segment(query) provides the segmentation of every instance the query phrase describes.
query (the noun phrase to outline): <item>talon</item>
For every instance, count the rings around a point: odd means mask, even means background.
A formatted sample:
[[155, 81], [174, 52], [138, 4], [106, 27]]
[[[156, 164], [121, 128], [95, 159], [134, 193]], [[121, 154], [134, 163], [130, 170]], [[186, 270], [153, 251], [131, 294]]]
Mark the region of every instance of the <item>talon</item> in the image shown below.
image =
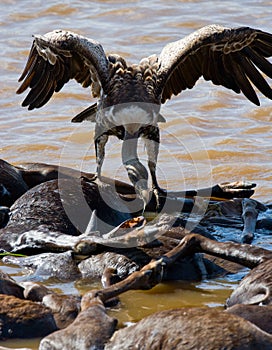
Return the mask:
[[93, 182], [97, 180], [98, 178], [98, 174], [96, 173], [94, 173], [92, 177], [86, 176], [85, 175], [81, 175], [81, 177], [79, 177], [87, 182]]
[[96, 181], [98, 178], [98, 173], [96, 173], [98, 172], [94, 173], [93, 178], [92, 176], [91, 181]]
[[159, 187], [155, 187], [154, 189], [153, 187], [153, 193], [155, 197], [156, 203], [156, 211], [161, 211], [165, 202], [165, 198], [167, 194], [167, 192]]

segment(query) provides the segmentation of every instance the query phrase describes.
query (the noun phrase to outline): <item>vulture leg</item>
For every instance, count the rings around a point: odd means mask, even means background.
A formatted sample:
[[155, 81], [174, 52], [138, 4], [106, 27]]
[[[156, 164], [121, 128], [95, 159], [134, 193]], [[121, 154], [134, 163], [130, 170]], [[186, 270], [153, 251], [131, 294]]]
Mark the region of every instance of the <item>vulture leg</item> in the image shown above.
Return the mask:
[[100, 136], [96, 137], [95, 135], [95, 142], [96, 160], [97, 166], [96, 171], [95, 178], [101, 179], [101, 173], [102, 165], [104, 160], [105, 154], [105, 146], [108, 140], [108, 135], [104, 133], [105, 134], [97, 134]]
[[144, 202], [143, 212], [150, 199], [149, 193], [148, 184], [148, 173], [145, 167], [140, 161], [138, 157], [137, 151], [138, 141], [138, 137], [126, 134], [123, 141], [122, 148], [122, 162], [128, 174], [128, 176], [134, 187], [136, 192]]
[[159, 187], [157, 180], [156, 173], [156, 168], [159, 151], [160, 135], [159, 128], [156, 126], [152, 126], [152, 129], [147, 134], [143, 135], [143, 136], [145, 143], [148, 160], [148, 166], [150, 171], [152, 182], [152, 189], [155, 196], [157, 205], [157, 209], [161, 208], [160, 207], [160, 196], [161, 194], [164, 198], [165, 196], [165, 191]]

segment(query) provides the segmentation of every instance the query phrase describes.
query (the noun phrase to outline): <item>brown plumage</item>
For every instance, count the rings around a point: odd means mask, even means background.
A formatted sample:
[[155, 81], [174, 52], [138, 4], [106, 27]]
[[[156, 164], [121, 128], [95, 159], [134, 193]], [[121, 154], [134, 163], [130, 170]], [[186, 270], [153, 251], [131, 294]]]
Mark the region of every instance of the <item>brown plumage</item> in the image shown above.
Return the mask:
[[105, 147], [109, 135], [114, 135], [123, 140], [122, 160], [128, 172], [128, 176], [146, 204], [148, 199], [147, 171], [138, 159], [137, 150], [137, 140], [140, 135], [145, 139], [149, 166], [153, 187], [157, 194], [160, 190], [156, 178], [156, 166], [159, 147], [159, 133], [158, 122], [165, 120], [159, 113], [160, 106], [173, 95], [177, 95], [187, 88], [191, 89], [201, 76], [217, 85], [221, 85], [238, 93], [242, 92], [252, 102], [259, 106], [259, 100], [253, 86], [268, 98], [272, 100], [272, 90], [261, 73], [263, 73], [272, 79], [272, 65], [266, 58], [272, 56], [272, 34], [247, 27], [231, 29], [215, 25], [211, 25], [202, 28], [182, 39], [165, 46], [159, 56], [154, 55], [141, 60], [139, 64], [130, 65], [119, 55], [106, 55], [101, 45], [95, 41], [71, 32], [59, 30], [48, 33], [43, 36], [35, 36], [26, 66], [20, 79], [22, 83], [17, 92], [21, 93], [30, 88], [29, 92], [22, 104], [30, 109], [38, 108], [47, 103], [53, 94], [61, 89], [70, 79], [74, 79], [84, 87], [91, 87], [93, 97], [98, 97], [98, 103], [88, 108], [72, 119], [73, 123], [88, 119], [96, 123], [95, 130], [95, 139], [97, 162], [97, 173], [100, 177]]

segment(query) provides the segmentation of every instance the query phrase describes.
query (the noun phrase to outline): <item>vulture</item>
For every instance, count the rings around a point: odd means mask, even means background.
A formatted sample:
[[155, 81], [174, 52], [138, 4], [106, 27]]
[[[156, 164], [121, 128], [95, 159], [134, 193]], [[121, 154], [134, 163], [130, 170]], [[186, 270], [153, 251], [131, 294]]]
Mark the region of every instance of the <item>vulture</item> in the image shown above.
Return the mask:
[[[105, 154], [105, 146], [110, 135], [114, 135], [123, 141], [121, 154], [122, 162], [137, 193], [143, 201], [145, 207], [154, 192], [157, 201], [164, 192], [159, 186], [156, 176], [156, 167], [159, 150], [160, 136], [159, 123], [165, 121], [160, 112], [160, 107], [169, 99], [187, 89], [192, 89], [200, 77], [238, 93], [242, 92], [246, 98], [256, 105], [260, 104], [255, 88], [272, 100], [272, 89], [263, 76], [272, 77], [272, 64], [266, 59], [272, 55], [272, 34], [248, 27], [229, 28], [216, 25], [208, 25], [177, 41], [167, 44], [158, 55], [154, 55], [141, 59], [138, 64], [131, 64], [118, 54], [106, 54], [101, 44], [93, 39], [65, 30], [55, 30], [44, 35], [35, 35], [26, 65], [19, 80], [21, 84], [17, 91], [18, 95], [30, 88], [22, 104], [30, 110], [41, 107], [47, 103], [55, 92], [59, 92], [65, 84], [74, 79], [84, 87], [90, 87], [92, 95], [97, 101], [73, 118], [71, 122], [81, 122], [88, 119], [96, 124], [94, 137], [97, 165], [95, 178], [101, 179], [101, 170]], [[147, 154], [147, 162], [152, 181], [152, 192], [148, 186], [148, 171], [138, 158], [137, 145], [139, 137], [143, 138]]]

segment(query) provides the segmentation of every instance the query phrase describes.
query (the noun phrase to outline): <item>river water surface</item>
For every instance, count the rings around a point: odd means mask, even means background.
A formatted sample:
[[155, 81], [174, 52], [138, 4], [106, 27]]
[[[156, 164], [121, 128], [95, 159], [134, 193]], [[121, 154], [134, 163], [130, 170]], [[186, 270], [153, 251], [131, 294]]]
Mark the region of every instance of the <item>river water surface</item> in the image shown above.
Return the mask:
[[[102, 44], [106, 52], [122, 54], [129, 62], [137, 62], [142, 58], [154, 53], [158, 54], [166, 43], [179, 39], [204, 25], [215, 23], [232, 27], [249, 26], [272, 32], [272, 2], [252, 0], [242, 1], [162, 1], [158, 0], [94, 1], [57, 1], [2, 0], [0, 6], [0, 47], [1, 51], [0, 64], [1, 83], [0, 88], [1, 103], [0, 130], [0, 142], [1, 158], [16, 164], [23, 162], [44, 162], [64, 165], [93, 172], [95, 168], [94, 148], [92, 142], [94, 125], [86, 123], [77, 125], [69, 122], [72, 117], [93, 102], [88, 89], [84, 89], [74, 82], [70, 82], [42, 109], [30, 111], [19, 106], [24, 98], [15, 94], [18, 84], [17, 80], [24, 66], [32, 41], [32, 34], [42, 34], [58, 28], [67, 29], [97, 40]], [[162, 187], [175, 190], [199, 188], [226, 181], [246, 180], [257, 183], [255, 198], [266, 203], [271, 202], [272, 177], [271, 173], [272, 159], [271, 141], [272, 131], [272, 102], [259, 94], [262, 107], [257, 107], [241, 96], [201, 79], [192, 90], [186, 91], [166, 103], [163, 113], [168, 122], [162, 126], [161, 149], [158, 166], [159, 181]], [[192, 284], [178, 283], [161, 285], [148, 292], [132, 292], [122, 296], [122, 307], [113, 313], [121, 323], [135, 321], [155, 311], [180, 306], [222, 306], [240, 277]], [[102, 173], [127, 181], [126, 175], [121, 164], [119, 140], [111, 139], [107, 147], [107, 154]], [[61, 283], [51, 280], [48, 285], [66, 293], [81, 293], [92, 286], [81, 283]], [[38, 341], [28, 342], [19, 340], [0, 344], [0, 345], [37, 347]], [[28, 278], [18, 269], [3, 266], [4, 270], [19, 280]]]

